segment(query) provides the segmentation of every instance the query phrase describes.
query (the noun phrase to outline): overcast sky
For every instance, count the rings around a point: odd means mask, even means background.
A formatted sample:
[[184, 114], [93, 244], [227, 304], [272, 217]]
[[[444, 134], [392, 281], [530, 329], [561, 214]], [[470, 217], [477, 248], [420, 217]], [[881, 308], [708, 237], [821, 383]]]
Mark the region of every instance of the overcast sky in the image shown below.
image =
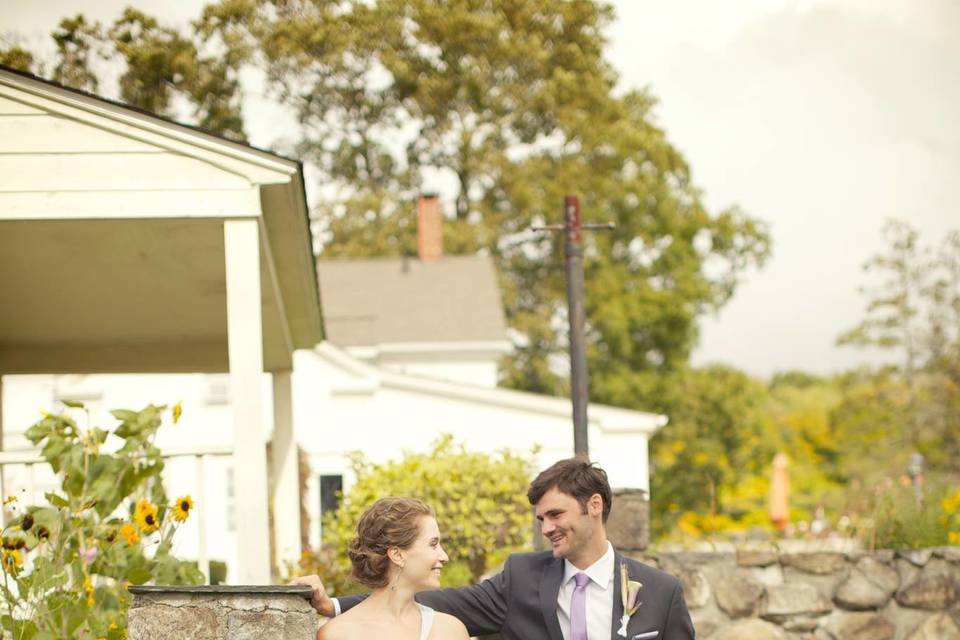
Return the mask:
[[[618, 19], [610, 29], [609, 57], [627, 87], [648, 87], [659, 98], [658, 121], [692, 165], [694, 178], [713, 211], [734, 204], [769, 223], [774, 240], [773, 257], [761, 272], [752, 272], [719, 317], [706, 319], [694, 363], [725, 362], [759, 375], [795, 368], [824, 373], [854, 366], [866, 357], [856, 350], [835, 348], [835, 336], [860, 320], [865, 302], [856, 289], [865, 281], [860, 265], [881, 248], [880, 231], [884, 220], [896, 216], [912, 221], [927, 242], [939, 242], [947, 230], [960, 227], [960, 3], [956, 0], [670, 0], [618, 0]], [[97, 0], [92, 2], [0, 0], [0, 33], [18, 32], [29, 47], [51, 47], [47, 36], [61, 17], [81, 11], [91, 18], [109, 22], [129, 3], [168, 21], [183, 23], [197, 15], [203, 0]], [[270, 109], [254, 94], [248, 118], [253, 143], [271, 145]]]

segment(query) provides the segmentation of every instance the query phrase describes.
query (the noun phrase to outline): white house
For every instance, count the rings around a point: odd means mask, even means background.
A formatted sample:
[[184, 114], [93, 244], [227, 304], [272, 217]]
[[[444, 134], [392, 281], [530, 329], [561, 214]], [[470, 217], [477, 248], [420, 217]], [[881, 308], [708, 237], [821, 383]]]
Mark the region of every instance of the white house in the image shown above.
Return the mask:
[[[56, 409], [60, 399], [84, 400], [95, 422], [109, 426], [108, 409], [184, 401], [184, 416], [179, 426], [162, 428], [158, 443], [170, 455], [166, 477], [170, 494], [193, 493], [198, 512], [179, 537], [180, 555], [227, 562], [229, 582], [262, 582], [267, 537], [264, 501], [271, 495], [278, 562], [293, 562], [300, 553], [299, 510], [294, 446], [306, 452], [311, 472], [306, 497], [311, 544], [318, 544], [320, 514], [335, 505], [335, 492], [352, 484], [348, 456], [358, 449], [374, 462], [425, 449], [443, 432], [475, 450], [492, 451], [506, 447], [522, 452], [537, 448], [540, 467], [573, 453], [570, 402], [496, 387], [497, 363], [510, 349], [495, 272], [489, 257], [442, 257], [439, 210], [434, 199], [421, 199], [418, 208], [420, 253], [417, 257], [375, 260], [319, 260], [317, 270], [326, 341], [320, 341], [316, 277], [303, 227], [276, 227], [281, 205], [289, 208], [288, 221], [305, 215], [300, 169], [295, 163], [33, 78], [0, 70], [0, 129], [7, 123], [8, 137], [0, 137], [0, 163], [28, 157], [35, 174], [0, 173], [0, 259], [0, 339], [3, 493], [28, 488], [37, 499], [54, 481], [41, 465], [13, 464], [34, 454], [21, 434], [42, 409]], [[615, 487], [648, 489], [647, 439], [667, 421], [663, 416], [591, 404], [589, 425], [592, 456], [606, 468]], [[234, 358], [236, 335], [257, 336], [239, 314], [203, 300], [204, 293], [230, 307], [232, 272], [242, 268], [263, 287], [256, 310], [246, 298], [246, 315], [262, 318], [262, 363], [249, 363], [249, 349]], [[100, 226], [102, 218], [140, 222], [137, 214], [203, 221], [206, 244], [194, 248], [165, 241], [166, 226], [145, 234], [143, 243], [134, 227], [105, 246], [117, 228]], [[230, 241], [213, 242], [210, 225], [249, 219], [258, 220], [260, 253], [232, 254]], [[152, 353], [134, 345], [120, 302], [135, 296], [137, 282], [160, 296], [140, 295], [134, 319], [152, 329]], [[33, 251], [66, 252], [69, 259], [31, 291], [11, 281], [30, 283]], [[69, 217], [70, 227], [40, 226], [33, 233], [31, 250], [5, 242], [21, 223], [59, 217]], [[110, 270], [137, 269], [140, 254], [146, 263], [160, 262], [160, 270], [102, 288], [93, 277], [112, 278]], [[189, 324], [206, 322], [216, 342], [199, 354]], [[45, 326], [45, 351], [27, 349], [30, 322]], [[88, 170], [86, 183], [59, 173], [85, 163], [94, 168], [104, 159], [111, 169]], [[137, 165], [145, 154], [166, 154], [164, 172]], [[210, 187], [219, 170], [236, 179], [201, 193], [191, 179]], [[37, 319], [52, 308], [70, 308], [70, 319]], [[271, 440], [273, 472], [268, 482], [262, 445]], [[174, 151], [163, 151], [171, 134], [187, 141]], [[177, 290], [195, 291], [200, 298], [178, 303]], [[134, 359], [107, 358], [119, 348], [140, 355]], [[197, 256], [197, 251], [220, 263], [220, 273]], [[241, 172], [256, 162], [267, 165], [260, 174]], [[202, 146], [209, 155], [194, 163], [195, 146]], [[83, 162], [65, 161], [85, 148]], [[171, 254], [162, 258], [151, 242]], [[69, 358], [57, 360], [64, 344]], [[251, 548], [258, 557], [251, 572]], [[156, 145], [158, 152], [135, 145]]]

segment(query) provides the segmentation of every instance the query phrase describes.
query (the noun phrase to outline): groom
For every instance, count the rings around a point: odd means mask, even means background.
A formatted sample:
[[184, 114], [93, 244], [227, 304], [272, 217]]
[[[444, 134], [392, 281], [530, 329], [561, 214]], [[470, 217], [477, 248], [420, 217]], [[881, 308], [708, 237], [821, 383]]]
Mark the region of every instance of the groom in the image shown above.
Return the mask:
[[[458, 617], [472, 636], [499, 633], [506, 640], [693, 640], [695, 633], [678, 580], [670, 575], [618, 554], [607, 539], [605, 525], [611, 509], [612, 494], [605, 471], [579, 458], [561, 460], [539, 474], [529, 487], [528, 498], [541, 524], [541, 530], [552, 546], [552, 551], [509, 555], [501, 572], [475, 586], [418, 593], [416, 600], [432, 608]], [[357, 604], [362, 598], [354, 595], [331, 600], [315, 575], [296, 581], [314, 587], [313, 604], [322, 615], [332, 616]], [[621, 583], [621, 565], [626, 568], [629, 580], [643, 584], [635, 600], [642, 603], [626, 621], [625, 635], [620, 634], [624, 612]]]

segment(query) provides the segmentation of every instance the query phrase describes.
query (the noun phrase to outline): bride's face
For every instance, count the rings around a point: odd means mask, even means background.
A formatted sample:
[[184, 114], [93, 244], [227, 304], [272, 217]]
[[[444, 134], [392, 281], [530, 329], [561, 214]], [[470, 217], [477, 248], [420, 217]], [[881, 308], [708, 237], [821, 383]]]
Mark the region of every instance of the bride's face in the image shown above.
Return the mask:
[[404, 566], [402, 574], [411, 582], [416, 590], [423, 590], [436, 589], [440, 587], [440, 573], [443, 566], [449, 559], [442, 547], [439, 530], [436, 520], [431, 516], [423, 516], [419, 521], [419, 535], [412, 545], [404, 553]]

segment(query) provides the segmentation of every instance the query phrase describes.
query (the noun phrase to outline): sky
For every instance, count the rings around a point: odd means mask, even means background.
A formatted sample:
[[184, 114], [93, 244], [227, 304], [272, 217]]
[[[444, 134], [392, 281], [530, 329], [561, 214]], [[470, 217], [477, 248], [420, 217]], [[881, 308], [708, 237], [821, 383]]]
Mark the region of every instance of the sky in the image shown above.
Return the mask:
[[[747, 273], [734, 298], [715, 316], [705, 318], [693, 364], [726, 363], [762, 377], [791, 368], [826, 374], [881, 359], [881, 355], [835, 346], [835, 336], [859, 323], [866, 303], [857, 288], [868, 282], [861, 266], [883, 248], [881, 230], [885, 219], [908, 219], [928, 244], [938, 243], [949, 229], [960, 229], [960, 7], [956, 0], [676, 0], [616, 0], [617, 18], [608, 30], [608, 59], [621, 76], [621, 90], [646, 87], [660, 100], [655, 119], [687, 159], [709, 209], [716, 212], [733, 204], [770, 225], [773, 255], [762, 270]], [[17, 34], [30, 49], [52, 48], [48, 36], [61, 17], [83, 11], [87, 17], [110, 23], [129, 3], [172, 24], [184, 24], [198, 14], [203, 0], [45, 0], [34, 2], [0, 0], [0, 35]], [[275, 120], [281, 113], [255, 91], [249, 91], [245, 105], [251, 142], [268, 147], [275, 141]]]

